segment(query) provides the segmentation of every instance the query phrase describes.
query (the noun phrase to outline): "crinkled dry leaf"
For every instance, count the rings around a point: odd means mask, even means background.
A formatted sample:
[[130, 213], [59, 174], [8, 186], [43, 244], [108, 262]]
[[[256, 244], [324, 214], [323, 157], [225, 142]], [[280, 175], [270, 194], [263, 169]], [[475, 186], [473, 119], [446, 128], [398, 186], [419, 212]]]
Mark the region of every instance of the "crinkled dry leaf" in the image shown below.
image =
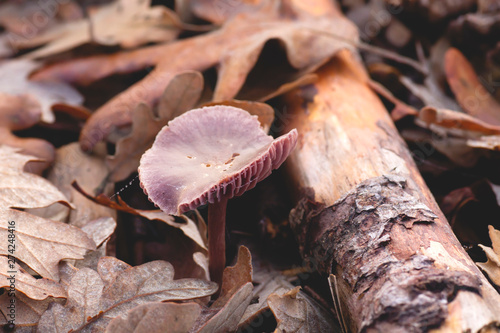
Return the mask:
[[245, 110], [251, 114], [257, 116], [262, 128], [263, 128], [264, 132], [268, 133], [271, 126], [274, 120], [274, 111], [272, 107], [267, 104], [259, 102], [246, 101], [234, 100], [229, 101], [215, 102], [205, 104], [202, 106], [224, 105], [236, 107]]
[[[15, 295], [15, 308], [16, 310], [15, 315], [16, 333], [22, 333], [27, 332], [31, 333], [34, 332], [42, 314], [45, 312], [50, 303], [56, 300], [51, 298], [43, 300], [34, 300], [29, 298], [21, 293]], [[8, 307], [11, 303], [11, 299], [6, 291], [0, 297], [0, 328], [7, 324], [7, 320], [15, 319], [8, 315], [10, 315]], [[62, 302], [62, 298], [55, 301], [58, 301]]]
[[[130, 53], [122, 53], [107, 57], [89, 59], [67, 65], [53, 66], [37, 73], [36, 78], [58, 77], [70, 81], [83, 81], [88, 82], [118, 71], [133, 71], [152, 64], [158, 64], [148, 76], [111, 100], [94, 113], [84, 127], [81, 138], [81, 145], [86, 150], [92, 149], [96, 142], [106, 138], [114, 129], [130, 125], [133, 108], [142, 101], [151, 106], [157, 102], [165, 85], [178, 73], [187, 70], [204, 70], [219, 65], [219, 77], [213, 97], [213, 101], [231, 100], [240, 90], [245, 82], [248, 74], [256, 63], [265, 44], [270, 40], [280, 40], [286, 50], [289, 64], [303, 74], [313, 71], [341, 49], [353, 49], [352, 45], [358, 38], [357, 29], [352, 23], [342, 17], [312, 16], [280, 11], [279, 3], [272, 1], [269, 5], [259, 8], [259, 12], [243, 13], [226, 22], [219, 30], [199, 36]], [[342, 35], [343, 40], [335, 39], [332, 35]], [[346, 43], [344, 39], [352, 41]]]
[[[16, 238], [15, 249], [15, 256], [43, 277], [59, 281], [59, 276], [58, 263], [63, 259], [82, 259], [87, 251], [95, 249], [95, 244], [83, 231], [78, 228], [63, 223], [42, 218], [21, 211], [6, 209], [0, 209], [0, 238], [7, 240], [8, 238], [9, 222], [14, 221], [10, 226], [14, 225]], [[0, 242], [0, 254], [8, 255], [8, 242]]]
[[30, 128], [41, 120], [41, 108], [35, 97], [28, 94], [14, 95], [6, 93], [0, 93], [0, 144], [7, 145], [12, 147], [19, 148], [19, 153], [34, 156], [41, 160], [27, 162], [25, 166], [24, 170], [40, 175], [42, 171], [47, 168], [54, 159], [55, 151], [54, 147], [48, 142], [42, 139], [36, 138], [20, 138], [12, 132]]
[[63, 287], [58, 283], [52, 280], [44, 279], [37, 279], [30, 275], [15, 262], [15, 260], [10, 260], [4, 256], [0, 256], [0, 275], [2, 276], [0, 279], [0, 288], [6, 288], [5, 292], [10, 293], [9, 288], [11, 284], [14, 284], [16, 292], [21, 292], [30, 298], [36, 300], [43, 300], [50, 296], [66, 298], [66, 293]]
[[221, 288], [220, 297], [213, 303], [212, 308], [222, 307], [228, 302], [229, 298], [233, 295], [244, 285], [249, 282], [252, 282], [252, 261], [250, 252], [248, 248], [242, 245], [239, 249], [236, 265], [224, 268], [223, 279]]
[[470, 63], [458, 49], [451, 48], [446, 52], [445, 59], [445, 70], [448, 82], [459, 103], [468, 114], [477, 118], [489, 124], [496, 126], [500, 125], [500, 103], [493, 98], [480, 82], [474, 69]]
[[477, 139], [471, 139], [467, 140], [467, 145], [470, 147], [477, 148], [481, 148], [490, 150], [499, 151], [500, 149], [500, 135], [491, 135], [489, 136], [483, 136]]
[[271, 294], [275, 294], [281, 296], [294, 287], [289, 281], [291, 279], [284, 276], [284, 275], [278, 272], [261, 272], [254, 280], [259, 284], [254, 289], [253, 299], [258, 299], [257, 303], [250, 304], [247, 308], [240, 321], [238, 327], [242, 328], [264, 312], [269, 309], [268, 298]]
[[[87, 268], [78, 271], [72, 280], [68, 292], [68, 302], [64, 307], [58, 304], [53, 304], [43, 315], [39, 324], [39, 332], [66, 332], [70, 330], [90, 332], [97, 331], [103, 331], [112, 319], [119, 316], [127, 320], [128, 311], [140, 305], [151, 302], [188, 300], [210, 296], [217, 290], [217, 285], [212, 282], [190, 279], [173, 280], [174, 272], [172, 267], [168, 262], [160, 261], [151, 262], [135, 267], [124, 265], [116, 258], [109, 259], [105, 257], [101, 259], [98, 269], [99, 273]], [[108, 272], [114, 272], [111, 277], [103, 275]]]
[[[99, 205], [88, 200], [70, 185], [76, 179], [82, 187], [88, 191], [93, 191], [99, 187], [102, 181], [107, 176], [107, 170], [102, 156], [97, 152], [101, 149], [94, 150], [93, 154], [84, 154], [77, 143], [71, 143], [57, 149], [55, 161], [46, 178], [59, 189], [77, 209], [71, 210], [60, 205], [53, 205], [42, 210], [31, 211], [36, 215], [57, 220], [68, 223], [77, 227], [81, 227], [91, 221], [103, 217], [107, 217], [116, 218], [116, 212], [112, 209]], [[104, 195], [111, 195], [114, 191], [114, 186], [110, 184], [102, 189]]]
[[500, 135], [500, 126], [495, 126], [471, 116], [460, 112], [443, 109], [438, 109], [431, 107], [426, 107], [421, 109], [417, 117], [424, 122], [428, 127], [432, 124], [450, 130], [450, 134], [458, 135], [465, 138], [470, 137], [476, 137], [479, 135]]
[[117, 225], [116, 221], [110, 217], [102, 217], [89, 222], [80, 228], [92, 239], [97, 246], [99, 246], [107, 239], [113, 234]]
[[40, 104], [41, 116], [41, 120], [48, 123], [54, 122], [55, 117], [51, 109], [52, 105], [57, 103], [62, 104], [71, 104], [78, 105], [83, 102], [83, 98], [77, 91], [67, 84], [60, 82], [38, 81], [28, 80], [28, 75], [34, 70], [40, 66], [40, 64], [29, 60], [6, 60], [0, 63], [0, 92], [11, 95], [28, 95], [35, 99]]
[[485, 253], [488, 259], [486, 263], [476, 263], [481, 269], [485, 271], [493, 283], [500, 287], [500, 231], [496, 230], [491, 225], [488, 226], [490, 238], [492, 242], [492, 248], [484, 246], [480, 244], [479, 245]]
[[250, 251], [244, 246], [240, 246], [236, 265], [224, 268], [223, 279], [220, 295], [208, 309], [204, 309], [196, 324], [191, 332], [223, 332], [235, 330], [241, 318], [252, 298], [252, 292], [253, 288], [252, 281], [252, 264]]
[[60, 202], [69, 205], [67, 199], [57, 188], [44, 178], [28, 173], [22, 171], [27, 161], [36, 160], [36, 158], [31, 156], [19, 154], [17, 149], [6, 146], [0, 146], [0, 159], [10, 163], [3, 163], [0, 169], [0, 177], [3, 181], [0, 185], [0, 208], [16, 207], [17, 208], [29, 208], [46, 207], [56, 202]]
[[119, 45], [125, 48], [132, 48], [150, 42], [162, 42], [169, 41], [176, 38], [179, 32], [179, 20], [174, 12], [163, 6], [155, 6], [151, 7], [151, 0], [118, 0], [110, 4], [102, 7], [92, 13], [90, 18], [91, 24], [93, 41], [105, 45]]
[[190, 5], [192, 12], [198, 17], [216, 24], [222, 24], [229, 18], [241, 13], [249, 11], [254, 11], [264, 4], [270, 1], [264, 0], [255, 0], [251, 1], [239, 0], [233, 0], [230, 2], [222, 2], [206, 0], [191, 0]]
[[[235, 331], [241, 318], [252, 299], [252, 294], [253, 286], [251, 282], [248, 282], [240, 288], [231, 296], [220, 310], [207, 321], [197, 324], [190, 332], [206, 333], [217, 332], [231, 332]], [[200, 318], [204, 318], [203, 314]]]
[[82, 19], [54, 26], [40, 34], [28, 40], [19, 40], [14, 46], [22, 48], [32, 47], [47, 43], [44, 47], [27, 54], [23, 57], [34, 59], [59, 53], [92, 41], [104, 45], [119, 45], [125, 48], [132, 48], [150, 42], [170, 41], [178, 36], [180, 22], [175, 13], [163, 6], [150, 7], [151, 1], [135, 0], [117, 0], [111, 3], [98, 7], [91, 11], [89, 19]]
[[90, 252], [85, 255], [84, 259], [76, 262], [75, 265], [77, 268], [81, 268], [88, 267], [86, 268], [96, 269], [99, 261], [103, 256], [109, 255], [106, 250], [107, 241], [115, 231], [117, 225], [115, 219], [108, 217], [104, 217], [89, 222], [82, 227], [81, 228], [95, 243], [97, 247], [96, 250]]
[[136, 333], [140, 332], [157, 333], [162, 333], [166, 332], [173, 333], [183, 333], [188, 332], [195, 322], [201, 312], [201, 308], [199, 304], [192, 302], [186, 303], [150, 303], [138, 306], [129, 311], [126, 320], [119, 317], [114, 318], [107, 327], [105, 332], [112, 333], [118, 332], [123, 333]]
[[164, 222], [173, 227], [178, 228], [188, 237], [195, 241], [198, 245], [204, 249], [207, 249], [206, 240], [200, 233], [200, 231], [196, 223], [184, 215], [178, 216], [186, 222], [182, 223], [175, 222], [175, 218], [172, 216], [167, 214], [160, 210], [141, 210], [133, 208], [128, 205], [122, 200], [120, 196], [117, 196], [118, 203], [113, 201], [106, 196], [101, 194], [96, 197], [93, 197], [81, 189], [75, 181], [72, 185], [80, 193], [90, 200], [104, 206], [108, 207], [134, 215], [142, 216], [150, 220], [158, 220]]
[[132, 131], [130, 135], [118, 141], [116, 147], [116, 153], [112, 156], [108, 156], [106, 162], [110, 171], [109, 180], [115, 182], [120, 181], [126, 178], [133, 172], [137, 171], [140, 159], [144, 152], [151, 147], [158, 132], [164, 126], [172, 119], [195, 106], [200, 96], [203, 89], [203, 76], [198, 72], [189, 71], [178, 75], [174, 77], [165, 90], [160, 100], [158, 108], [158, 119], [153, 113], [151, 109], [146, 105], [141, 103], [135, 109], [132, 118]]
[[275, 332], [333, 332], [338, 331], [338, 325], [336, 325], [331, 314], [324, 309], [311, 298], [301, 291], [300, 287], [296, 287], [282, 296], [274, 294], [269, 296], [268, 301], [270, 308], [277, 319], [278, 325]]

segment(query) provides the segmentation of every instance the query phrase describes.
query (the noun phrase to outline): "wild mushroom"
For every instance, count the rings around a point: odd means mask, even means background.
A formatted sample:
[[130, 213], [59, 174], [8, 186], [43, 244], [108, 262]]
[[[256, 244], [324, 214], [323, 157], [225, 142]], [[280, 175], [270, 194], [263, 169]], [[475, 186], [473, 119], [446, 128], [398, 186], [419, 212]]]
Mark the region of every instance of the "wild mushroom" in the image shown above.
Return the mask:
[[239, 196], [265, 178], [281, 165], [295, 146], [298, 134], [295, 129], [275, 140], [263, 131], [256, 116], [252, 116], [246, 111], [233, 107], [220, 105], [191, 110], [169, 122], [158, 134], [153, 145], [141, 158], [139, 172], [141, 186], [151, 201], [168, 214], [178, 215], [208, 203], [209, 268], [212, 279], [220, 284], [222, 280], [222, 273], [225, 266], [225, 220], [227, 200], [235, 196]]

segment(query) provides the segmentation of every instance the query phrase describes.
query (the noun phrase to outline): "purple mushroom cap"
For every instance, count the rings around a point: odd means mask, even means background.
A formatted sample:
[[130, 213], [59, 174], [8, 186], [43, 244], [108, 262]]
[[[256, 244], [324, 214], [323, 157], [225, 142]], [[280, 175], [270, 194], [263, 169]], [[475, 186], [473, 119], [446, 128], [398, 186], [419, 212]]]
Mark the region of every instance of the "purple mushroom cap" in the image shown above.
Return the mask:
[[151, 201], [166, 213], [178, 215], [207, 203], [214, 203], [224, 197], [228, 198], [241, 195], [269, 175], [283, 163], [296, 144], [298, 135], [295, 129], [275, 140], [263, 131], [256, 117], [243, 110], [228, 106], [212, 106], [189, 111], [171, 121], [158, 134], [153, 145], [141, 158], [139, 170], [141, 185]]

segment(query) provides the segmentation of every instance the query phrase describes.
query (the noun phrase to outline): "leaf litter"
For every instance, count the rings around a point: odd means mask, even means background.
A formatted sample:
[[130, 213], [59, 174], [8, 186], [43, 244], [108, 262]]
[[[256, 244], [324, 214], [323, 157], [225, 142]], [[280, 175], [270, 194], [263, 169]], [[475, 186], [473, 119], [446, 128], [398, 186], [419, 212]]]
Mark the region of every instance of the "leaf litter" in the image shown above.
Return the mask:
[[[317, 9], [313, 3], [307, 11], [299, 1], [261, 1], [224, 3], [221, 8], [206, 0], [176, 1], [176, 12], [155, 2], [118, 0], [92, 7], [69, 2], [58, 6], [45, 26], [37, 28], [33, 38], [11, 38], [23, 28], [19, 23], [36, 3], [7, 5], [18, 8], [0, 18], [0, 23], [6, 30], [0, 35], [0, 57], [13, 57], [0, 63], [3, 80], [0, 84], [0, 156], [9, 161], [0, 168], [0, 212], [4, 220], [15, 219], [18, 228], [18, 330], [37, 331], [120, 331], [233, 331], [248, 328], [266, 330], [255, 323], [276, 318], [275, 331], [336, 331], [331, 310], [319, 305], [308, 293], [294, 287], [280, 270], [256, 265], [255, 249], [240, 248], [236, 265], [226, 269], [218, 299], [206, 303], [218, 287], [208, 281], [206, 226], [197, 212], [179, 219], [151, 209], [149, 205], [116, 194], [130, 194], [140, 155], [150, 147], [159, 129], [183, 112], [199, 105], [223, 104], [239, 107], [257, 115], [265, 131], [275, 131], [276, 96], [316, 81], [315, 70], [342, 49], [354, 50], [359, 35], [351, 21], [325, 13], [318, 17], [305, 12]], [[493, 36], [499, 9], [481, 0], [473, 14], [471, 0], [442, 5], [403, 1], [395, 2], [407, 6], [407, 15], [426, 20], [431, 28], [437, 22], [450, 22], [449, 31], [437, 41], [426, 38], [425, 27], [410, 27], [397, 13], [380, 22], [380, 12], [394, 9], [377, 0], [365, 4], [341, 1], [343, 8], [360, 27], [362, 39], [419, 60], [406, 61], [400, 56], [389, 56], [360, 46], [371, 75], [381, 83], [369, 83], [393, 108], [393, 116], [409, 144], [422, 150], [422, 142], [429, 145], [420, 167], [439, 175], [458, 169], [471, 180], [459, 179], [463, 188], [448, 187], [437, 196], [445, 211], [447, 203], [455, 232], [468, 247], [488, 242], [469, 230], [487, 227], [470, 225], [470, 215], [478, 203], [494, 205], [489, 194], [485, 196], [477, 177], [492, 177], [491, 192], [499, 181], [493, 174], [500, 145], [498, 94], [494, 88], [499, 75], [498, 46], [482, 45], [484, 64], [470, 56], [470, 34], [482, 42]], [[79, 110], [81, 103], [95, 111], [88, 122], [70, 111], [64, 115], [83, 129], [80, 145], [94, 154], [84, 155], [74, 138], [63, 141], [36, 133], [50, 123], [67, 130], [57, 109]], [[488, 261], [478, 264], [498, 286], [499, 259], [494, 226], [489, 228], [493, 248], [482, 246]], [[85, 92], [90, 86], [96, 88], [121, 79], [133, 79], [124, 91], [107, 95], [103, 104], [92, 105], [92, 96]], [[131, 234], [129, 264], [109, 256], [125, 256], [121, 242]], [[376, 19], [382, 33], [366, 34], [366, 24]], [[233, 240], [247, 234], [233, 230], [228, 236]], [[1, 312], [9, 300], [5, 293], [0, 296]], [[281, 57], [280, 64], [262, 61], [274, 56]], [[200, 18], [215, 25], [197, 27]], [[1, 256], [2, 275], [6, 275], [5, 256]], [[200, 293], [184, 290], [193, 283]], [[164, 222], [161, 228], [143, 218]], [[148, 280], [142, 287], [155, 289], [151, 293], [136, 286]], [[173, 262], [152, 261], [159, 256]], [[447, 164], [437, 164], [442, 154]], [[253, 237], [269, 231], [250, 232]], [[43, 58], [44, 63], [27, 59]], [[273, 242], [282, 235], [273, 233]], [[70, 186], [76, 180], [81, 188]]]

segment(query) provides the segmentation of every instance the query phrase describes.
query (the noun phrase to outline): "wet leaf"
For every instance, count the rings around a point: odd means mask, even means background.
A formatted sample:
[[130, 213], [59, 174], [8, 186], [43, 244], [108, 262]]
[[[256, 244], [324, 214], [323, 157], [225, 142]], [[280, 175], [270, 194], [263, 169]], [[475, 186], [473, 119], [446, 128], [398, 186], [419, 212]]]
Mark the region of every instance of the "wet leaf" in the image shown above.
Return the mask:
[[[55, 281], [59, 281], [58, 263], [63, 259], [82, 259], [88, 250], [96, 249], [93, 241], [87, 237], [85, 233], [78, 228], [63, 223], [42, 218], [21, 211], [6, 209], [0, 209], [0, 236], [3, 239], [8, 239], [8, 233], [9, 222], [14, 221], [16, 239], [15, 246], [15, 256], [43, 277], [51, 279]], [[7, 242], [0, 242], [0, 254], [7, 255], [9, 254]]]
[[[151, 262], [135, 267], [121, 264], [118, 259], [105, 257], [100, 260], [98, 268], [99, 273], [87, 268], [78, 271], [71, 280], [71, 284], [68, 290], [68, 301], [66, 305], [53, 304], [43, 315], [39, 324], [39, 330], [43, 332], [66, 332], [70, 330], [86, 332], [97, 331], [103, 331], [111, 320], [119, 316], [126, 321], [130, 310], [136, 307], [150, 302], [188, 300], [209, 296], [217, 290], [216, 283], [193, 279], [173, 280], [174, 272], [172, 267], [168, 262], [160, 261]], [[108, 272], [113, 272], [112, 276], [104, 276]]]
[[111, 333], [117, 332], [126, 333], [142, 332], [155, 333], [162, 333], [166, 332], [177, 333], [183, 333], [188, 332], [201, 312], [200, 304], [189, 302], [187, 303], [150, 303], [138, 306], [129, 311], [126, 319], [118, 317], [112, 320], [106, 329], [106, 332]]
[[333, 332], [338, 330], [338, 327], [333, 320], [332, 314], [324, 309], [312, 299], [299, 289], [301, 287], [296, 287], [282, 296], [274, 294], [268, 297], [268, 302], [270, 307], [278, 322], [277, 328], [275, 332]]

